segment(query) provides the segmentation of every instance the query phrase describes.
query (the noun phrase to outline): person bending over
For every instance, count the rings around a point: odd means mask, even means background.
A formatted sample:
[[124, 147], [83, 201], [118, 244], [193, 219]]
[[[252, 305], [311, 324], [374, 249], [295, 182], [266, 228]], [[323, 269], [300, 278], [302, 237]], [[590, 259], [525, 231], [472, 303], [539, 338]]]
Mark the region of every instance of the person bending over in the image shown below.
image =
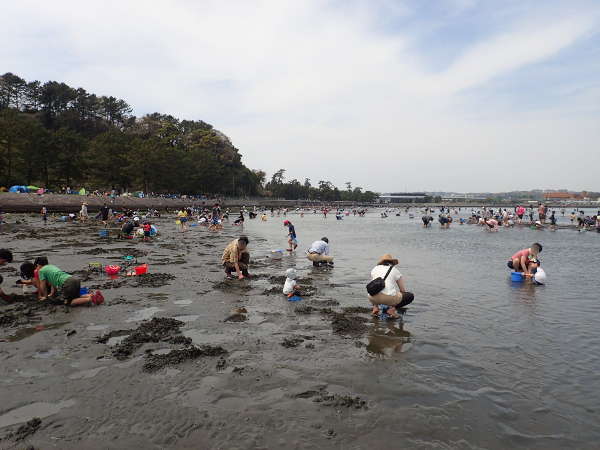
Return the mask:
[[222, 256], [222, 264], [225, 270], [227, 277], [231, 278], [233, 272], [236, 272], [238, 279], [243, 279], [245, 277], [249, 277], [248, 269], [250, 257], [247, 247], [249, 243], [249, 239], [245, 236], [241, 236], [241, 237], [230, 242], [225, 249]]
[[538, 257], [542, 250], [542, 245], [538, 243], [534, 243], [531, 247], [521, 250], [513, 255], [507, 264], [508, 267], [516, 272], [523, 272], [524, 276], [531, 277], [535, 272], [535, 271], [540, 264]]
[[401, 308], [411, 303], [414, 299], [414, 294], [406, 290], [404, 280], [402, 275], [396, 267], [398, 264], [398, 259], [393, 258], [391, 254], [385, 254], [380, 259], [372, 270], [371, 275], [372, 280], [380, 277], [385, 280], [385, 286], [382, 291], [374, 295], [369, 295], [369, 300], [373, 306], [372, 315], [379, 315], [379, 305], [386, 305], [390, 307], [386, 313], [394, 318], [398, 318], [397, 308]]
[[55, 294], [57, 290], [61, 290], [65, 305], [70, 306], [86, 305], [89, 304], [99, 305], [103, 303], [104, 299], [100, 291], [97, 291], [93, 294], [80, 295], [80, 280], [72, 275], [64, 272], [56, 266], [48, 264], [47, 258], [38, 258], [36, 267], [39, 271], [39, 300], [44, 301]]
[[327, 237], [324, 237], [320, 240], [313, 242], [311, 246], [307, 252], [307, 258], [313, 262], [313, 266], [317, 267], [324, 264], [333, 265], [333, 257], [329, 255], [330, 248], [329, 247], [329, 241]]

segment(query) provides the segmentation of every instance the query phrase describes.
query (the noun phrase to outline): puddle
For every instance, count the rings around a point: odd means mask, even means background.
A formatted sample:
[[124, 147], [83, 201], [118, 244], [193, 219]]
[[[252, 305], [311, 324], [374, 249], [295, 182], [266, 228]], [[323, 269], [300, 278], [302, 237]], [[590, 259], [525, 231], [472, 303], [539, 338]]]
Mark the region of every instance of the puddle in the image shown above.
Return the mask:
[[59, 328], [67, 324], [69, 322], [62, 322], [60, 323], [54, 323], [45, 325], [41, 324], [34, 327], [29, 327], [18, 329], [14, 334], [7, 337], [6, 340], [10, 342], [16, 342], [31, 336], [37, 333], [45, 330], [49, 330]]
[[74, 373], [68, 376], [68, 378], [73, 380], [78, 379], [87, 379], [95, 377], [95, 376], [103, 370], [107, 368], [106, 366], [101, 366], [103, 367], [99, 367]]
[[109, 328], [110, 325], [88, 325], [90, 326], [86, 327], [86, 330], [91, 331], [102, 331], [108, 328]]
[[150, 307], [139, 310], [135, 313], [129, 318], [125, 322], [133, 322], [146, 320], [151, 318], [158, 312], [164, 310], [157, 307]]
[[44, 418], [57, 413], [63, 409], [74, 406], [76, 402], [73, 400], [67, 400], [57, 403], [37, 402], [14, 409], [0, 416], [0, 428], [1, 428], [28, 421], [35, 417]]
[[17, 369], [16, 372], [20, 377], [27, 378], [37, 378], [42, 377], [48, 375], [44, 372], [38, 371], [34, 369], [29, 369], [21, 370]]
[[60, 349], [54, 348], [51, 349], [39, 351], [34, 353], [32, 357], [36, 359], [45, 359], [52, 358], [56, 356], [59, 356], [61, 353]]
[[194, 329], [187, 330], [182, 330], [182, 334], [186, 337], [191, 338], [193, 343], [199, 345], [205, 344], [214, 345], [218, 345], [223, 343], [227, 343], [231, 338], [231, 335], [221, 334], [209, 334], [206, 330]]
[[180, 316], [175, 316], [174, 318], [177, 320], [179, 320], [185, 323], [193, 322], [197, 320], [199, 317], [199, 315], [184, 315]]
[[114, 346], [120, 343], [126, 338], [130, 335], [124, 335], [122, 336], [117, 336], [109, 338], [109, 340], [105, 343], [109, 346]]
[[186, 306], [191, 304], [194, 302], [191, 300], [177, 300], [173, 302], [175, 305], [182, 306]]

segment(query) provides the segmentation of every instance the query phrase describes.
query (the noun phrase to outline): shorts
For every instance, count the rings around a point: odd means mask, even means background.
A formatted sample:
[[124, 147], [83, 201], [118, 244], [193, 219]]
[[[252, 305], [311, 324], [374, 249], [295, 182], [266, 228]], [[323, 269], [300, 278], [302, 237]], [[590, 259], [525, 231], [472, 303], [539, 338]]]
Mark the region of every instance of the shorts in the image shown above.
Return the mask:
[[523, 214], [519, 214], [517, 215], [519, 219], [522, 219], [523, 218]]
[[64, 283], [62, 287], [62, 296], [64, 299], [66, 304], [68, 305], [75, 299], [80, 297], [80, 280], [74, 276], [70, 276]]
[[151, 231], [144, 231], [144, 236], [146, 237], [150, 237], [151, 235]]
[[220, 222], [221, 221], [217, 218], [213, 218], [211, 222], [214, 225], [218, 225]]
[[186, 223], [188, 220], [188, 218], [186, 217], [182, 217], [179, 219], [181, 223]]

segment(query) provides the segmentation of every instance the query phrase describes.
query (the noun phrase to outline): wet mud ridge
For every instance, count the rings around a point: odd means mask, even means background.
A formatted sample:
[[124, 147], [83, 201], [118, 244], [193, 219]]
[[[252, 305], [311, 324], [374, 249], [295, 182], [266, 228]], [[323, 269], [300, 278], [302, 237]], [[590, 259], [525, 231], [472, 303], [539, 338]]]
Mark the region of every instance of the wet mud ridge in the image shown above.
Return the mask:
[[301, 398], [306, 399], [312, 399], [313, 402], [323, 404], [324, 406], [339, 407], [343, 407], [357, 409], [368, 409], [367, 401], [358, 396], [352, 395], [342, 395], [328, 392], [323, 387], [322, 389], [305, 391], [294, 395], [293, 397], [297, 399]]
[[57, 312], [57, 305], [49, 302], [39, 302], [34, 295], [12, 295], [13, 302], [0, 311], [0, 328], [9, 328], [21, 326], [39, 322], [43, 319], [41, 316]]
[[[13, 441], [18, 442], [26, 439], [36, 433], [41, 426], [42, 423], [41, 419], [36, 417], [30, 420], [24, 424], [20, 426], [14, 431], [8, 432], [0, 441]], [[24, 448], [22, 447], [17, 447], [13, 446], [7, 448]], [[27, 448], [34, 448], [32, 447], [24, 447]]]
[[161, 342], [170, 344], [183, 346], [183, 348], [174, 349], [165, 354], [153, 354], [151, 349], [146, 352], [143, 370], [147, 372], [153, 372], [165, 367], [179, 364], [187, 360], [195, 359], [208, 356], [212, 357], [226, 355], [227, 351], [221, 347], [208, 345], [194, 346], [191, 339], [182, 335], [180, 329], [185, 323], [172, 318], [154, 318], [143, 322], [136, 329], [128, 330], [115, 330], [98, 338], [96, 342], [107, 344], [110, 338], [126, 336], [123, 340], [114, 347], [111, 354], [118, 360], [128, 359], [135, 351], [147, 343], [157, 343]]

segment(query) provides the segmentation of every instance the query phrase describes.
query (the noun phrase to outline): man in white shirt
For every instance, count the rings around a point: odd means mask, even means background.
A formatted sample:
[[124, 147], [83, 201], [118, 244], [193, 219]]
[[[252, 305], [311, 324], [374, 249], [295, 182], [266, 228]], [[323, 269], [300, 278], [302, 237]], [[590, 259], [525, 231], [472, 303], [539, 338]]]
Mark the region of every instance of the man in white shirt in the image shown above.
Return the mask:
[[414, 294], [406, 290], [403, 277], [399, 270], [394, 266], [398, 266], [398, 260], [394, 258], [390, 254], [386, 254], [381, 257], [376, 266], [372, 269], [371, 274], [372, 280], [380, 277], [385, 280], [385, 286], [383, 290], [374, 296], [369, 295], [369, 299], [373, 306], [373, 315], [379, 315], [379, 305], [386, 305], [391, 307], [386, 313], [392, 317], [398, 317], [396, 308], [401, 308], [411, 303], [414, 299]]
[[317, 267], [323, 264], [333, 265], [333, 257], [329, 255], [329, 241], [327, 237], [324, 237], [320, 240], [313, 242], [310, 248], [307, 252], [307, 258], [313, 262], [313, 266]]

